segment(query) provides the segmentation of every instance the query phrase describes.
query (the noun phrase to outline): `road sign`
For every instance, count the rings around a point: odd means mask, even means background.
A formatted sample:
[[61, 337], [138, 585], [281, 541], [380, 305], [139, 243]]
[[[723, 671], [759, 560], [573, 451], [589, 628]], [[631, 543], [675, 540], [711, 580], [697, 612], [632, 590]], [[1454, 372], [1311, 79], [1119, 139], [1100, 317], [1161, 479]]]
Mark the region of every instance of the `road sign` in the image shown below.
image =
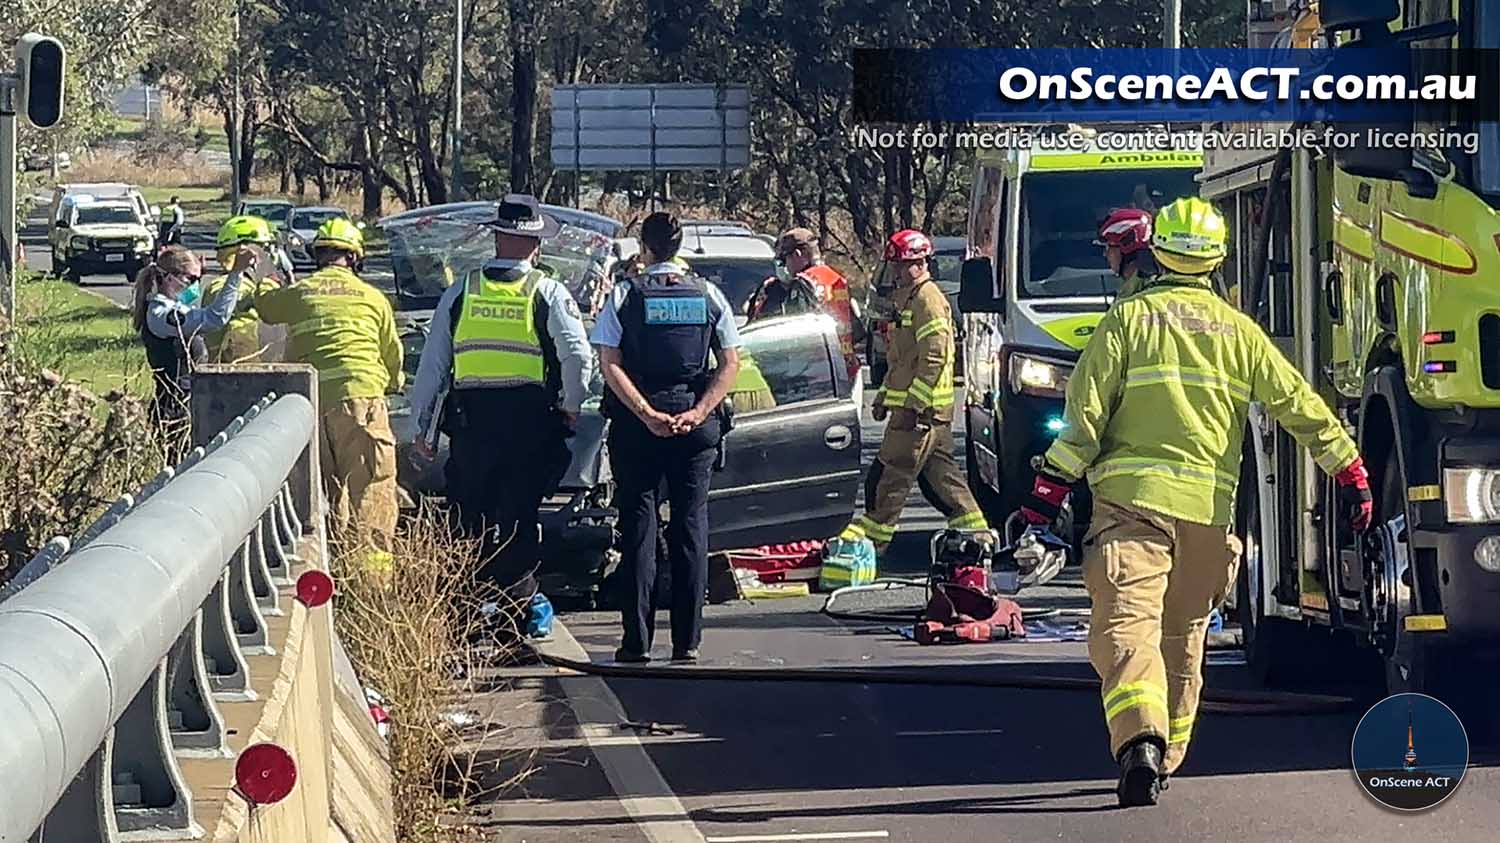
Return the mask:
[[552, 164], [556, 169], [645, 171], [668, 170], [734, 170], [750, 165], [749, 91], [747, 87], [688, 84], [662, 84], [658, 85], [583, 85], [555, 87], [552, 96]]

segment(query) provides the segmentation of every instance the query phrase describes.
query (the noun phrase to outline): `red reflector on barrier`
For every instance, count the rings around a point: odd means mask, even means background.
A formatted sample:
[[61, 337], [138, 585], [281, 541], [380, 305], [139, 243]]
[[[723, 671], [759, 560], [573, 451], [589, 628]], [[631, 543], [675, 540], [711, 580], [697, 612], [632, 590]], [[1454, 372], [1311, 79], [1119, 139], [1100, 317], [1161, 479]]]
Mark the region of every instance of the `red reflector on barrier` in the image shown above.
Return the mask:
[[295, 592], [297, 600], [310, 608], [317, 608], [329, 602], [334, 594], [334, 583], [330, 575], [323, 571], [314, 569], [304, 572], [297, 580]]
[[291, 755], [282, 747], [269, 743], [259, 743], [246, 748], [236, 761], [235, 770], [236, 789], [253, 805], [271, 805], [280, 802], [289, 795], [296, 783], [297, 771], [295, 762]]

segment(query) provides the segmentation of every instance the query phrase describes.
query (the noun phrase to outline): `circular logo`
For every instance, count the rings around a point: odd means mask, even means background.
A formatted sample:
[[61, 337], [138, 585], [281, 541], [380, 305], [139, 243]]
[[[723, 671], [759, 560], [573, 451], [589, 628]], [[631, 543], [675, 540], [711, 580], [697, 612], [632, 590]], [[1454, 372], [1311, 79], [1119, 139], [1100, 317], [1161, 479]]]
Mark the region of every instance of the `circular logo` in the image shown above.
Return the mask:
[[1353, 768], [1361, 786], [1370, 797], [1385, 806], [1402, 811], [1421, 811], [1437, 805], [1457, 789], [1464, 775], [1469, 759], [1469, 743], [1465, 729], [1456, 714], [1443, 702], [1424, 694], [1402, 693], [1387, 698], [1372, 706], [1361, 719], [1354, 733], [1351, 751]]

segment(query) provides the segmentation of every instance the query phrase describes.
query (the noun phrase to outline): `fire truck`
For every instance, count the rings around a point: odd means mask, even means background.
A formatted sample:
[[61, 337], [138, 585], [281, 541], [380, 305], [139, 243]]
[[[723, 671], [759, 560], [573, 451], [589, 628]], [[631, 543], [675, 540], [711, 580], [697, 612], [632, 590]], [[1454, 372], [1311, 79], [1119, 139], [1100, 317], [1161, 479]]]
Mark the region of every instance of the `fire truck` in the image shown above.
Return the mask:
[[[1342, 151], [1301, 148], [1261, 151], [1206, 150], [1200, 190], [1229, 220], [1232, 240], [1223, 278], [1231, 299], [1259, 322], [1347, 424], [1371, 472], [1377, 514], [1371, 529], [1356, 535], [1340, 512], [1335, 484], [1288, 435], [1252, 406], [1235, 520], [1246, 548], [1235, 602], [1252, 671], [1271, 684], [1286, 684], [1360, 663], [1381, 664], [1389, 691], [1420, 690], [1445, 698], [1474, 698], [1495, 687], [1492, 658], [1500, 651], [1500, 127], [1447, 109], [1416, 109], [1409, 125], [1379, 127], [1452, 139], [1445, 146], [1393, 148], [1361, 141]], [[1392, 48], [1500, 48], [1500, 5], [1467, 0], [1324, 0], [1281, 7], [1280, 47]], [[1251, 41], [1269, 31], [1271, 3], [1252, 4]], [[1213, 123], [1209, 132], [1238, 128]]]

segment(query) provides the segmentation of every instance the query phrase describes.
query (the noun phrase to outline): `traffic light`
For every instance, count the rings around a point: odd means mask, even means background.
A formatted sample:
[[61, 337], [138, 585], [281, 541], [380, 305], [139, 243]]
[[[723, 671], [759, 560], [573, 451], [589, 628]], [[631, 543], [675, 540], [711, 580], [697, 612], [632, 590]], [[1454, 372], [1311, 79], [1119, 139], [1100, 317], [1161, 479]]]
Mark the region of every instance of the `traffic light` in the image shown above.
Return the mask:
[[16, 51], [20, 81], [20, 112], [34, 127], [46, 129], [56, 125], [62, 117], [66, 54], [62, 45], [57, 39], [37, 33], [27, 33], [17, 42]]

